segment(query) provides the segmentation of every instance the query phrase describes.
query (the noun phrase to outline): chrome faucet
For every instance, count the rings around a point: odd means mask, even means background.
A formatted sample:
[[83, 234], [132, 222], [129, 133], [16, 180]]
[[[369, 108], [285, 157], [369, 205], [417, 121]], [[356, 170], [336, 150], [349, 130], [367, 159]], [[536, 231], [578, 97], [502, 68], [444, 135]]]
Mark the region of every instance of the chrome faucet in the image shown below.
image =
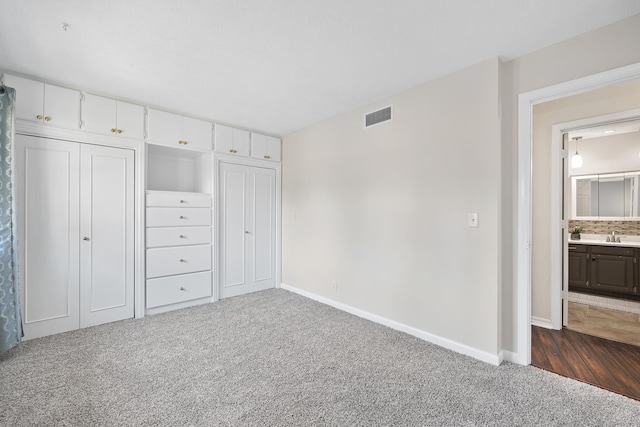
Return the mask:
[[612, 231], [610, 236], [608, 236], [606, 241], [609, 242], [620, 242], [620, 237], [618, 236], [616, 236], [616, 232], [614, 231]]

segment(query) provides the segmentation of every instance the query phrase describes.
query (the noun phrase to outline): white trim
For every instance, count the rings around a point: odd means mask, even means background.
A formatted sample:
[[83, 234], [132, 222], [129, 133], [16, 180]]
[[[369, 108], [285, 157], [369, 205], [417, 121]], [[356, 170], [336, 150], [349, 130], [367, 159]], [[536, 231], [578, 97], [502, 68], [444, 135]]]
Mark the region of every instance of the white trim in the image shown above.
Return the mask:
[[622, 82], [635, 79], [640, 77], [640, 62], [623, 67], [540, 89], [520, 94], [518, 98], [518, 168], [517, 245], [517, 274], [516, 278], [517, 294], [517, 362], [524, 365], [530, 364], [531, 356], [531, 332], [530, 328], [531, 320], [530, 316], [531, 306], [531, 255], [530, 248], [532, 227], [531, 208], [532, 210], [531, 196], [532, 192], [531, 181], [532, 165], [531, 161], [532, 137], [532, 107], [536, 104], [553, 100]]
[[518, 363], [517, 357], [517, 353], [505, 350], [500, 351], [500, 358], [504, 361], [512, 363]]
[[547, 319], [539, 318], [541, 317], [532, 316], [531, 319], [531, 325], [548, 329], [561, 329], [561, 327], [559, 328], [554, 327], [554, 326], [551, 320]]
[[438, 336], [402, 323], [371, 313], [301, 289], [283, 283], [279, 286], [285, 290], [292, 292], [362, 318], [408, 334], [437, 345], [461, 354], [472, 357], [481, 361], [497, 366], [502, 362], [502, 354], [492, 354], [466, 345], [461, 343]]

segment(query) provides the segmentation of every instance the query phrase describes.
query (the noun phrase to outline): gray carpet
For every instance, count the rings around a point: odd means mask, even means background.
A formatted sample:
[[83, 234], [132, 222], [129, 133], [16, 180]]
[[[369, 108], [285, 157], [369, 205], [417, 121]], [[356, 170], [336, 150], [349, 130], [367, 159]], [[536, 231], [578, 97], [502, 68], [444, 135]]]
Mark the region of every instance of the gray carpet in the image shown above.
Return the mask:
[[570, 426], [640, 425], [640, 402], [531, 367], [510, 364], [494, 367], [282, 290], [271, 290], [224, 300], [217, 303], [134, 320], [129, 320], [25, 342], [0, 358], [0, 424], [10, 426], [33, 425], [66, 425], [145, 426], [150, 425], [333, 426], [502, 425]]

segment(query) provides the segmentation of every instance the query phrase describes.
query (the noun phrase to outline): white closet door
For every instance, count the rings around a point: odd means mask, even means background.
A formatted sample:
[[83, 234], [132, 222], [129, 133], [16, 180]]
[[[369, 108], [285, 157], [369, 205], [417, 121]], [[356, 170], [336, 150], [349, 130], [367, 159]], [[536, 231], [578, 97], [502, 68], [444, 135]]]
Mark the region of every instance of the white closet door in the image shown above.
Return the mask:
[[247, 166], [220, 163], [220, 209], [219, 213], [220, 225], [220, 298], [224, 298], [242, 294], [249, 292], [249, 284], [247, 280], [249, 276], [248, 267], [246, 260], [247, 225], [246, 214], [247, 187], [249, 183]]
[[275, 202], [276, 198], [275, 185], [275, 170], [231, 164], [220, 163], [220, 212], [220, 298], [223, 298], [275, 287]]
[[19, 234], [21, 298], [22, 304], [25, 338], [30, 339], [79, 328], [79, 193], [79, 144], [21, 135], [16, 135], [17, 207]]
[[262, 290], [275, 287], [276, 282], [275, 271], [275, 255], [276, 251], [275, 238], [275, 217], [276, 213], [275, 204], [276, 197], [275, 192], [275, 169], [251, 168], [250, 173], [252, 183], [251, 188], [251, 199], [249, 205], [249, 213], [251, 217], [252, 228], [249, 234], [252, 251], [250, 264], [251, 270], [251, 281], [249, 285], [251, 291]]
[[84, 144], [81, 148], [81, 199], [80, 300], [80, 328], [133, 317], [134, 279], [133, 251], [134, 247], [134, 152], [130, 150]]

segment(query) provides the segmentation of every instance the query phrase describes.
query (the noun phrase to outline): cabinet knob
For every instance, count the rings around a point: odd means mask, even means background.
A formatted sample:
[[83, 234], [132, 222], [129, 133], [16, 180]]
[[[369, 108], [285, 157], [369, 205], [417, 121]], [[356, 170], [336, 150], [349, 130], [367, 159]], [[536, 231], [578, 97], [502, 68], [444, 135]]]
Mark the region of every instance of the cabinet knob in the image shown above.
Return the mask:
[[117, 129], [117, 133], [120, 134], [122, 133], [122, 130], [121, 129]]
[[44, 119], [46, 123], [47, 122], [49, 122], [53, 119], [51, 117], [47, 116], [46, 115]]
[[180, 236], [179, 234], [179, 238], [184, 239], [182, 238], [186, 238], [186, 236], [181, 234]]
[[178, 141], [179, 144], [183, 144], [183, 141], [181, 140]]
[[180, 219], [186, 219], [186, 217], [181, 215], [179, 218]]
[[245, 234], [249, 234], [250, 232], [249, 231], [245, 231]]
[[115, 128], [111, 128], [110, 131], [113, 133], [115, 133], [116, 129]]
[[237, 150], [233, 149], [228, 150], [232, 153], [235, 153], [233, 154], [237, 153]]
[[37, 120], [42, 120], [43, 118], [43, 116], [42, 115], [38, 115], [36, 116]]
[[180, 259], [179, 261], [183, 263], [184, 263], [188, 262], [184, 259]]
[[181, 199], [179, 202], [182, 204], [186, 203], [185, 202], [185, 200]]
[[183, 144], [186, 145], [188, 144], [188, 141], [183, 141]]
[[83, 237], [83, 241], [88, 241], [91, 239], [88, 237]]
[[186, 291], [186, 289], [185, 288], [181, 286], [179, 289], [182, 291]]
[[264, 157], [265, 159], [269, 159], [272, 157], [268, 155], [265, 155]]

